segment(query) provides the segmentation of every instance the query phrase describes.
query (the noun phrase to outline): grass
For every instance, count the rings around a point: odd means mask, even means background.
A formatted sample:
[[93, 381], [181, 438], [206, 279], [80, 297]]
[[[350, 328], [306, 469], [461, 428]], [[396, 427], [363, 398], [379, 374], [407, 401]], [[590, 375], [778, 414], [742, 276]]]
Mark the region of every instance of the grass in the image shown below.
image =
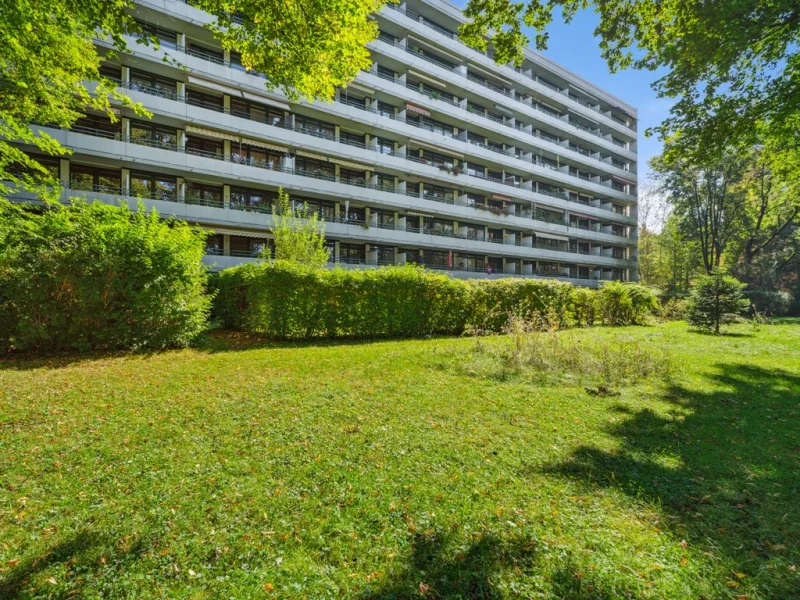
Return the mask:
[[521, 376], [492, 377], [460, 365], [476, 343], [503, 346], [508, 337], [277, 346], [220, 335], [208, 338], [200, 348], [147, 355], [14, 359], [0, 362], [0, 598], [548, 598], [575, 599], [706, 598], [790, 599], [800, 597], [800, 329], [796, 320], [760, 328], [736, 325], [729, 336], [715, 337], [689, 332], [684, 324], [577, 331], [584, 344], [632, 342], [644, 353], [668, 350], [673, 376], [644, 378], [611, 396], [591, 395], [585, 376], [548, 382]]

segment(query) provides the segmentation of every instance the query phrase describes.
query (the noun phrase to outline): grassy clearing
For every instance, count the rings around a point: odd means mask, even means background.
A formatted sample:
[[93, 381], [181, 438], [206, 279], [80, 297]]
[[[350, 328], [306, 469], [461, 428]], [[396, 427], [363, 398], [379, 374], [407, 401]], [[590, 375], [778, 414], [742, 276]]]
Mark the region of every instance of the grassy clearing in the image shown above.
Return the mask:
[[138, 597], [203, 598], [636, 598], [799, 598], [800, 524], [800, 327], [792, 320], [756, 331], [745, 325], [720, 338], [688, 332], [684, 323], [642, 328], [584, 330], [574, 334], [587, 345], [632, 340], [641, 351], [668, 349], [672, 377], [649, 377], [620, 388], [620, 396], [600, 397], [586, 393], [587, 375], [547, 381], [512, 373], [501, 379], [462, 366], [476, 344], [508, 346], [508, 337], [349, 344], [266, 345], [217, 336], [198, 349], [147, 355], [0, 362], [0, 598]]

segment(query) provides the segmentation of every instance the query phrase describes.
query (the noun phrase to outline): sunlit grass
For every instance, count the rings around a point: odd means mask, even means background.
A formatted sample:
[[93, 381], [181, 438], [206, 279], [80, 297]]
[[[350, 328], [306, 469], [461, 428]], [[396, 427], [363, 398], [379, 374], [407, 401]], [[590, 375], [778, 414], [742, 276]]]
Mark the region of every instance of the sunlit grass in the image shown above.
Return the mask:
[[638, 348], [668, 353], [671, 373], [617, 386], [618, 395], [600, 396], [585, 391], [595, 383], [584, 376], [543, 380], [512, 373], [500, 380], [490, 372], [453, 365], [454, 358], [471, 356], [475, 343], [499, 346], [510, 343], [507, 337], [343, 344], [279, 345], [218, 334], [194, 349], [147, 355], [10, 360], [0, 363], [0, 598], [124, 597], [215, 598], [279, 597], [284, 598], [789, 598], [798, 596], [800, 477], [800, 327], [792, 322], [753, 330], [741, 325], [722, 338], [690, 333], [682, 323], [640, 328], [582, 330], [569, 334], [588, 345], [632, 340]]

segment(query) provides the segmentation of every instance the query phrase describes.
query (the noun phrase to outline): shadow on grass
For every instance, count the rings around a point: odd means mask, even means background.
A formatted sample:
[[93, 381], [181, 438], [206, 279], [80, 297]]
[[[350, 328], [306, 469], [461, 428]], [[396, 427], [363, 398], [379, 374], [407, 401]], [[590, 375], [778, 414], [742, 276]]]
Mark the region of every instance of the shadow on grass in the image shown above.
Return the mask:
[[[504, 540], [486, 533], [465, 546], [457, 543], [454, 535], [430, 532], [413, 534], [410, 541], [410, 555], [405, 564], [384, 583], [374, 588], [369, 588], [360, 596], [364, 600], [391, 600], [429, 598], [434, 599], [458, 599], [493, 600], [508, 596], [497, 585], [504, 571], [538, 572], [541, 562], [538, 540], [522, 537]], [[589, 581], [577, 576], [579, 568], [569, 553], [565, 553], [558, 568], [547, 576], [548, 583], [559, 597], [574, 600], [608, 600], [621, 597], [615, 592], [606, 592]]]
[[[114, 545], [114, 541], [95, 532], [82, 530], [70, 538], [54, 545], [45, 552], [35, 557], [27, 559], [14, 567], [0, 582], [0, 600], [10, 600], [29, 596], [28, 589], [32, 579], [39, 573], [54, 565], [67, 564], [73, 569], [80, 569], [84, 571], [106, 569], [96, 558], [95, 554], [105, 548], [107, 552], [119, 554], [119, 547]], [[140, 539], [125, 551], [124, 561], [138, 560], [145, 552], [145, 542]], [[82, 578], [61, 593], [51, 592], [46, 597], [74, 597], [80, 594]]]
[[739, 570], [750, 576], [768, 577], [767, 591], [759, 597], [781, 599], [800, 596], [800, 581], [793, 565], [800, 561], [800, 524], [800, 377], [781, 370], [769, 370], [746, 364], [717, 364], [703, 392], [671, 383], [664, 397], [676, 407], [665, 416], [646, 409], [635, 411], [616, 404], [610, 408], [624, 419], [608, 430], [620, 443], [618, 451], [605, 451], [589, 445], [578, 448], [566, 461], [548, 467], [544, 470], [596, 486], [619, 488], [636, 499], [645, 499], [661, 505], [678, 537], [708, 545], [709, 550], [736, 560]]

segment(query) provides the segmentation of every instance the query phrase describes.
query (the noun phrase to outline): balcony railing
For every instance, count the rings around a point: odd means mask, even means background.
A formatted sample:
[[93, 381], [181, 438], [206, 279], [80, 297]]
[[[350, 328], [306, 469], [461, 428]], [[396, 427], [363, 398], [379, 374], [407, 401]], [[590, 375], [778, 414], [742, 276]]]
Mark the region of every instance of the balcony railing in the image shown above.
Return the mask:
[[[379, 186], [368, 183], [364, 180], [341, 180], [329, 172], [321, 170], [295, 169], [271, 162], [251, 159], [237, 158], [233, 159], [229, 157], [228, 160], [259, 168], [281, 172], [353, 186], [371, 189], [378, 189], [385, 192], [403, 194], [407, 196], [425, 199], [450, 204], [455, 204], [455, 198], [449, 195], [429, 194], [422, 194], [412, 189], [403, 191], [391, 189], [387, 186]], [[227, 159], [222, 153], [214, 151], [206, 151], [194, 148], [188, 148], [184, 150], [171, 143], [166, 143], [156, 140], [140, 138], [127, 138], [123, 140], [136, 144], [141, 144], [171, 151], [179, 152], [184, 151], [189, 154], [223, 161]], [[89, 135], [105, 137], [106, 131], [87, 128], [80, 128], [72, 131]], [[549, 195], [564, 201], [575, 202], [563, 194], [540, 188], [536, 193]], [[610, 234], [620, 237], [628, 237], [624, 234], [613, 232], [600, 232]], [[504, 182], [511, 187], [515, 185], [511, 183]], [[610, 209], [604, 209], [610, 212], [615, 212]]]

